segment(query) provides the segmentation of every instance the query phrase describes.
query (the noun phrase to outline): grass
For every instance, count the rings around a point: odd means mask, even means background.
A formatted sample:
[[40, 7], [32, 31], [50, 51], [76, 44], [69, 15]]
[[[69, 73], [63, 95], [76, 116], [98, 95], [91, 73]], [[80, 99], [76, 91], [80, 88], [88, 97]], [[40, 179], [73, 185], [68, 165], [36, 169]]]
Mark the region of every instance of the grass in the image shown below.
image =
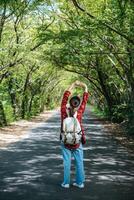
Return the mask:
[[103, 111], [102, 111], [95, 106], [91, 106], [90, 108], [93, 113], [100, 118], [106, 118], [107, 116], [105, 112]]

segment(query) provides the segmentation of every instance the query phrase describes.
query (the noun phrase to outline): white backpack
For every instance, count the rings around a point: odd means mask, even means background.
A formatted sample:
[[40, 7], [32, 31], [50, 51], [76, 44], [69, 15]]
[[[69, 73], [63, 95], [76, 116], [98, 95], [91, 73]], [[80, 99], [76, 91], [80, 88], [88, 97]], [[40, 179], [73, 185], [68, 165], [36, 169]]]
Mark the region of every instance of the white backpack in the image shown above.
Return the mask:
[[75, 112], [75, 116], [71, 117], [68, 117], [63, 120], [63, 129], [62, 140], [65, 144], [76, 145], [74, 144], [79, 144], [81, 141], [82, 134], [81, 129], [81, 127], [79, 122], [77, 118], [76, 119], [76, 114]]

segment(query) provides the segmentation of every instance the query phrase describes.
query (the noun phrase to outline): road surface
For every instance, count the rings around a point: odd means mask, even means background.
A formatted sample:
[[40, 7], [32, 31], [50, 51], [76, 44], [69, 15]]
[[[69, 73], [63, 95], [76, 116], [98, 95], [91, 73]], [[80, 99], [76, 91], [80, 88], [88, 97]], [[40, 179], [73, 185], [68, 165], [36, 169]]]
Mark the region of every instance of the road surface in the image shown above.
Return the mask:
[[[38, 123], [36, 127], [30, 129], [27, 134], [26, 138], [11, 145], [7, 148], [0, 150], [0, 200], [134, 200], [134, 156], [128, 152], [125, 148], [116, 142], [113, 138], [108, 135], [106, 130], [101, 122], [87, 109], [83, 118], [83, 122], [86, 133], [87, 142], [84, 148], [84, 160], [86, 180], [84, 189], [76, 188], [72, 186], [68, 189], [61, 188], [60, 186], [63, 176], [63, 165], [59, 140], [60, 124], [60, 115], [59, 111], [54, 111], [53, 116], [46, 121]], [[71, 179], [75, 179], [75, 173], [74, 160], [72, 160]]]

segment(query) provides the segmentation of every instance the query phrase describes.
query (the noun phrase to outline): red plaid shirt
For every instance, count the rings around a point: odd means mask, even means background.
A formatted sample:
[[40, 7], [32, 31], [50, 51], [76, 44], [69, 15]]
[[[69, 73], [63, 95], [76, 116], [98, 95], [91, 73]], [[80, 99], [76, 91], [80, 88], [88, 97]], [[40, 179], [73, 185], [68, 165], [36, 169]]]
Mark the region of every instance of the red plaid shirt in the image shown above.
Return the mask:
[[[77, 118], [81, 126], [82, 132], [82, 144], [85, 144], [86, 141], [85, 136], [84, 130], [82, 126], [82, 116], [85, 110], [86, 104], [88, 100], [89, 94], [88, 92], [84, 92], [82, 101], [80, 106], [78, 110], [77, 111]], [[61, 105], [61, 132], [63, 132], [62, 128], [63, 124], [63, 120], [67, 117], [66, 108], [66, 104], [67, 106], [68, 99], [71, 94], [71, 92], [69, 91], [65, 91], [63, 97]], [[67, 143], [65, 146], [70, 149], [74, 149], [78, 148], [80, 144], [72, 145], [68, 145]], [[60, 138], [61, 140], [61, 135]]]

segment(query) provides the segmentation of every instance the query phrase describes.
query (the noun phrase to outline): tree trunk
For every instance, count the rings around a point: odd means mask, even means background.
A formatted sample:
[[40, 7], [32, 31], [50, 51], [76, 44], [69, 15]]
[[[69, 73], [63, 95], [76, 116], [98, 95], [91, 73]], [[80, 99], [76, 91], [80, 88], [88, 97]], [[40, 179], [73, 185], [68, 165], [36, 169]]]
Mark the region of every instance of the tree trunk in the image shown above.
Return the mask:
[[0, 126], [4, 126], [7, 125], [7, 122], [4, 110], [3, 105], [1, 100], [0, 102]]
[[28, 111], [29, 109], [29, 113], [31, 113], [32, 109], [32, 105], [34, 97], [34, 96], [33, 94], [30, 100], [29, 107]]
[[6, 3], [4, 3], [3, 13], [2, 13], [0, 21], [0, 43], [2, 39], [2, 34], [3, 30], [6, 17]]
[[27, 108], [27, 98], [28, 100], [27, 93], [27, 88], [29, 80], [29, 75], [31, 74], [28, 74], [26, 78], [26, 80], [24, 86], [23, 93], [23, 97], [21, 107], [21, 116], [23, 120], [25, 118], [25, 114], [27, 109], [26, 106]]
[[100, 66], [99, 60], [100, 59], [96, 58], [96, 69], [98, 74], [98, 78], [100, 82], [100, 85], [102, 89], [104, 96], [106, 100], [109, 112], [109, 115], [112, 116], [112, 105], [113, 107], [112, 99], [109, 94], [108, 90], [105, 84], [105, 77], [103, 72], [101, 71]]
[[16, 117], [17, 110], [16, 105], [17, 101], [16, 100], [16, 94], [14, 89], [13, 88], [13, 83], [14, 85], [13, 78], [10, 78], [9, 82], [8, 83], [8, 89], [11, 100], [11, 105], [13, 109], [13, 112], [15, 119]]

